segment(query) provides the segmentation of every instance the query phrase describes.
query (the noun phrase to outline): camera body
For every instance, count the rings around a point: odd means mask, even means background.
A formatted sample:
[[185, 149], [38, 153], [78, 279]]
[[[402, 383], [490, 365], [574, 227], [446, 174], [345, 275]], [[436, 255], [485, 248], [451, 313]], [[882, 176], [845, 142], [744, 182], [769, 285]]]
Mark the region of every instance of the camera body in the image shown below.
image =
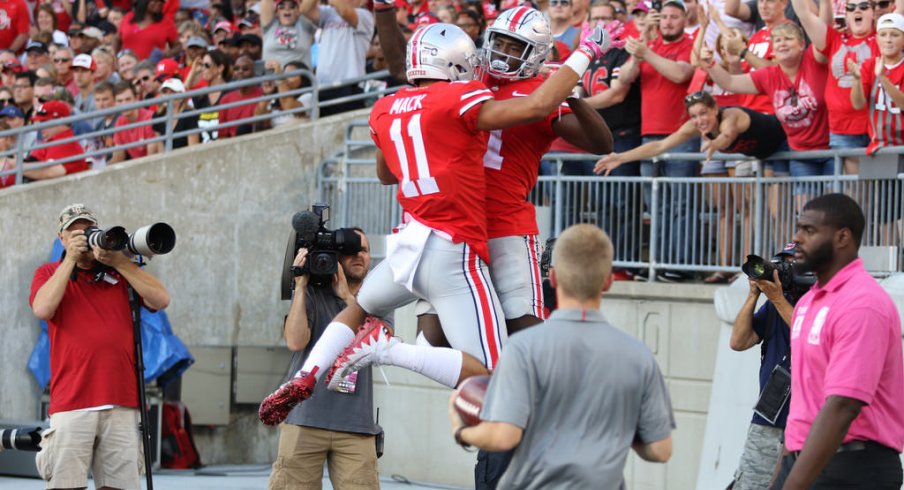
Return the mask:
[[793, 294], [798, 297], [805, 292], [814, 284], [816, 279], [814, 273], [809, 273], [801, 274], [796, 271], [792, 262], [785, 260], [782, 254], [774, 256], [769, 261], [759, 256], [751, 254], [747, 256], [747, 260], [742, 266], [742, 271], [750, 278], [756, 280], [762, 279], [773, 280], [774, 271], [778, 271], [778, 277], [784, 292]]
[[552, 258], [552, 254], [555, 246], [556, 238], [552, 237], [547, 240], [540, 259], [539, 265], [542, 281], [542, 291], [544, 306], [550, 311], [557, 309], [557, 302], [554, 288], [551, 285], [549, 278], [549, 270], [551, 266]]
[[[290, 238], [290, 242], [285, 259], [284, 270], [291, 272], [292, 277], [308, 275], [311, 284], [317, 287], [327, 287], [331, 285], [333, 277], [338, 271], [338, 263], [339, 255], [355, 255], [361, 250], [361, 237], [353, 228], [344, 228], [331, 230], [326, 227], [329, 217], [329, 205], [322, 203], [315, 203], [310, 211], [297, 212], [292, 221], [295, 231]], [[295, 257], [301, 248], [308, 249], [308, 254], [303, 266], [299, 267], [292, 265]], [[283, 299], [290, 299], [286, 295], [286, 285], [284, 280]], [[295, 281], [289, 280], [289, 289]]]

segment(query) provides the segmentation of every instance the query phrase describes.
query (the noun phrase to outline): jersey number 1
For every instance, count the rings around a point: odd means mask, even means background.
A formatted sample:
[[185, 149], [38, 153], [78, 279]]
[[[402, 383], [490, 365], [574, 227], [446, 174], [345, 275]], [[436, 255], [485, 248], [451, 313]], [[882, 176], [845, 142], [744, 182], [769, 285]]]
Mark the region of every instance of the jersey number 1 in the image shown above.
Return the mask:
[[[421, 114], [416, 114], [411, 117], [406, 127], [406, 135], [402, 130], [402, 120], [398, 118], [393, 120], [390, 127], [390, 137], [395, 147], [403, 177], [400, 183], [403, 196], [408, 197], [415, 197], [438, 193], [439, 191], [435, 178], [431, 176], [421, 129]], [[410, 141], [414, 151], [415, 167], [411, 166], [406, 149], [405, 139]], [[415, 179], [410, 178], [413, 170]]]

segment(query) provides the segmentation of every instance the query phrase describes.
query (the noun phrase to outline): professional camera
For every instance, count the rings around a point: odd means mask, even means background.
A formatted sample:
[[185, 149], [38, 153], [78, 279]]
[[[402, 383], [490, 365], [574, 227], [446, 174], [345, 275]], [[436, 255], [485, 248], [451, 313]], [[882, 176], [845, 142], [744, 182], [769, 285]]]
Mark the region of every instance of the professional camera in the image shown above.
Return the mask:
[[169, 253], [174, 248], [176, 237], [173, 228], [168, 224], [160, 222], [140, 228], [133, 234], [129, 235], [123, 226], [115, 226], [104, 229], [96, 227], [89, 227], [85, 231], [89, 247], [112, 251], [119, 251], [126, 250], [131, 254], [147, 257]]
[[[310, 211], [302, 211], [295, 214], [292, 219], [292, 225], [294, 229], [290, 236], [284, 260], [282, 288], [282, 299], [286, 300], [291, 298], [291, 291], [294, 284], [293, 277], [308, 274], [310, 283], [316, 287], [327, 287], [331, 285], [333, 277], [338, 271], [338, 255], [356, 255], [361, 249], [361, 237], [354, 229], [344, 228], [329, 230], [325, 225], [329, 220], [329, 205], [324, 203], [315, 203]], [[292, 265], [300, 248], [308, 249], [308, 254], [304, 266], [298, 267]]]
[[29, 427], [27, 428], [22, 428], [0, 429], [0, 451], [6, 449], [11, 450], [32, 451], [36, 452], [40, 450], [40, 444], [42, 440], [41, 431], [41, 427]]
[[795, 270], [793, 263], [784, 259], [783, 255], [777, 255], [768, 261], [762, 257], [752, 254], [747, 256], [747, 260], [742, 266], [742, 270], [746, 275], [752, 279], [757, 280], [761, 279], [772, 280], [774, 275], [774, 271], [778, 271], [779, 280], [781, 284], [783, 291], [792, 293], [797, 292], [804, 292], [814, 284], [816, 279], [813, 273], [798, 274]]

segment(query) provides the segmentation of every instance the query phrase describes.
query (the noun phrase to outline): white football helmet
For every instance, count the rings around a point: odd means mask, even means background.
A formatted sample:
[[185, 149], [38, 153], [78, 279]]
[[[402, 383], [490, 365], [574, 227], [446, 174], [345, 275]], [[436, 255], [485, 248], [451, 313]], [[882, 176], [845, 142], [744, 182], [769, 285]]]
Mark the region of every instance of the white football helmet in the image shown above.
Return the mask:
[[475, 71], [479, 64], [476, 52], [476, 47], [473, 41], [462, 29], [455, 25], [443, 23], [438, 23], [419, 27], [408, 41], [406, 53], [406, 75], [409, 82], [413, 82], [418, 79], [427, 79], [457, 81], [464, 81], [473, 80]]
[[[543, 63], [547, 60], [553, 41], [550, 27], [547, 19], [540, 11], [526, 6], [520, 6], [503, 11], [486, 31], [483, 48], [480, 53], [481, 61], [481, 66], [484, 72], [497, 79], [524, 79], [536, 76]], [[525, 43], [525, 49], [520, 57], [515, 57], [494, 49], [494, 42], [498, 36], [506, 36]], [[513, 70], [508, 62], [513, 59], [519, 61], [518, 68]]]

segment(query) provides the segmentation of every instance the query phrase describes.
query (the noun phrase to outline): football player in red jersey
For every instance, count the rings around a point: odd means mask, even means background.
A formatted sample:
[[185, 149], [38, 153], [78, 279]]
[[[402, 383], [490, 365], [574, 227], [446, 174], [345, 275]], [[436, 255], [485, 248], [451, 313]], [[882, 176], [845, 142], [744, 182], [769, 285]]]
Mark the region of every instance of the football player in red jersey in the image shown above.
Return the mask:
[[[486, 177], [486, 209], [490, 254], [490, 274], [503, 308], [509, 335], [537, 323], [544, 318], [541, 283], [539, 271], [539, 240], [534, 206], [527, 199], [537, 180], [540, 161], [556, 137], [561, 137], [589, 153], [602, 154], [612, 150], [612, 136], [602, 117], [588, 105], [579, 99], [569, 98], [566, 103], [540, 120], [500, 130], [491, 131], [487, 150], [483, 158]], [[552, 37], [548, 22], [541, 12], [525, 6], [505, 10], [487, 29], [480, 62], [483, 81], [490, 87], [496, 100], [525, 97], [539, 87], [543, 80], [538, 74], [549, 53]], [[384, 52], [394, 70], [400, 72], [404, 39], [394, 22], [392, 3], [377, 6], [377, 29], [382, 41], [393, 46]], [[428, 312], [431, 305], [419, 304], [419, 340], [438, 346], [448, 345], [436, 315]]]
[[[446, 385], [455, 387], [465, 369], [462, 351], [473, 356], [474, 369], [493, 368], [506, 333], [501, 324], [503, 314], [485, 266], [488, 258], [483, 160], [489, 132], [541, 119], [553, 111], [570, 93], [592, 59], [603, 55], [611, 44], [609, 32], [597, 27], [556, 73], [527, 96], [498, 102], [482, 82], [472, 80], [477, 62], [475, 43], [458, 27], [450, 24], [433, 24], [419, 28], [409, 41], [406, 59], [408, 80], [417, 85], [377, 101], [371, 112], [370, 126], [377, 148], [377, 173], [384, 184], [399, 183], [397, 196], [404, 212], [404, 225], [387, 242], [387, 258], [375, 268], [357, 296], [333, 321], [313, 348], [298, 374], [263, 401], [258, 414], [266, 425], [279, 424], [294, 406], [309, 397], [316, 382], [349, 344], [355, 341], [354, 349], [336, 376], [373, 364], [389, 364], [409, 368]], [[458, 350], [404, 344], [377, 327], [372, 334], [355, 339], [355, 334], [367, 315], [379, 317], [419, 298], [428, 300], [438, 312], [450, 344]]]

